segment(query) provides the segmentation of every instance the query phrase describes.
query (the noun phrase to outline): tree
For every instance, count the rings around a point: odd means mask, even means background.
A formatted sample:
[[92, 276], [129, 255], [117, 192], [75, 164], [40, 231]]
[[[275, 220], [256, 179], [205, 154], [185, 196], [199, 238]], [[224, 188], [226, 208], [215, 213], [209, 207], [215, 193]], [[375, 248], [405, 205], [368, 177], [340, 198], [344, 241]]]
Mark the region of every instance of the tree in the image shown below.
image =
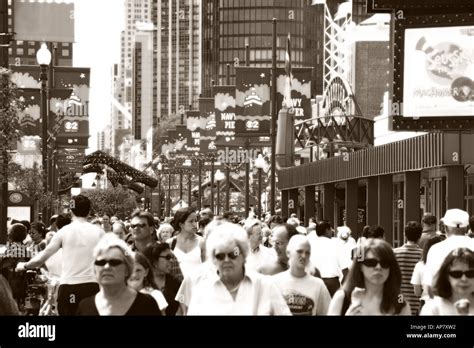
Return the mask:
[[180, 119], [180, 115], [176, 114], [170, 114], [170, 115], [163, 117], [159, 122], [153, 129], [153, 142], [154, 156], [160, 154], [163, 143], [163, 139], [167, 136], [167, 131], [173, 128], [178, 124]]
[[11, 151], [19, 134], [19, 113], [23, 108], [23, 104], [20, 100], [16, 85], [11, 82], [11, 71], [0, 66], [0, 189], [1, 193], [0, 202], [0, 244], [6, 242], [7, 226], [7, 208], [8, 186], [8, 168], [10, 156], [9, 151]]
[[119, 185], [116, 187], [111, 187], [104, 190], [92, 190], [82, 193], [87, 196], [91, 201], [93, 213], [101, 215], [106, 214], [110, 217], [114, 215], [123, 220], [130, 215], [133, 210], [137, 208], [137, 202], [136, 204], [137, 195]]

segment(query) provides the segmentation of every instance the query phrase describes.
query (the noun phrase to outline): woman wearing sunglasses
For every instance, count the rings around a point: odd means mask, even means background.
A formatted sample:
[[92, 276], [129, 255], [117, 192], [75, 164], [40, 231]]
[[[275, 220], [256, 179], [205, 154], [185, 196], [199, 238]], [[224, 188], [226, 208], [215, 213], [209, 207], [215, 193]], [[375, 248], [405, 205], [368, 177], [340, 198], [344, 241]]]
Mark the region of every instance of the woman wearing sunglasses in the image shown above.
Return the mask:
[[208, 258], [214, 266], [212, 272], [208, 272], [195, 279], [189, 304], [187, 315], [291, 315], [289, 308], [272, 279], [256, 273], [246, 271], [245, 264], [249, 249], [249, 243], [247, 234], [243, 228], [237, 225], [229, 223], [225, 223], [216, 227], [208, 237], [206, 244], [206, 251]]
[[166, 316], [175, 316], [180, 304], [175, 299], [175, 297], [181, 284], [171, 273], [172, 271], [172, 260], [173, 256], [169, 246], [167, 243], [156, 243], [145, 247], [144, 254], [149, 261], [151, 265], [153, 277], [158, 289], [162, 292], [168, 304], [166, 308]]
[[120, 239], [113, 233], [107, 233], [99, 242], [93, 252], [94, 258], [94, 273], [101, 290], [95, 295], [82, 300], [79, 305], [77, 314], [82, 315], [162, 315], [155, 300], [149, 295], [137, 291], [128, 286], [127, 282], [131, 275], [134, 269], [134, 264], [133, 253], [124, 241]]
[[420, 315], [473, 315], [474, 313], [474, 255], [473, 251], [466, 248], [459, 248], [452, 251], [445, 259], [437, 275], [434, 288], [436, 295], [432, 300], [426, 302], [421, 311]]
[[370, 238], [361, 244], [358, 249], [351, 268], [341, 290], [336, 291], [329, 307], [328, 315], [411, 315], [410, 307], [404, 300], [400, 292], [401, 280], [401, 273], [391, 246], [386, 242], [380, 239]]

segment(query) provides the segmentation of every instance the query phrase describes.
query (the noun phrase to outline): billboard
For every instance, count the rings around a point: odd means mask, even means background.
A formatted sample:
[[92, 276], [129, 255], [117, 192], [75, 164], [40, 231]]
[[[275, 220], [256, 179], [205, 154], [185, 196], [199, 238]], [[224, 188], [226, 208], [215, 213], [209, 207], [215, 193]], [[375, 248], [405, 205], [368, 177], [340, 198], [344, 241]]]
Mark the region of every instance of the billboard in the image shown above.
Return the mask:
[[400, 109], [401, 116], [410, 117], [474, 116], [474, 26], [452, 26], [450, 27], [411, 28], [405, 29], [404, 54], [403, 97], [403, 104]]
[[14, 8], [14, 31], [16, 40], [54, 42], [74, 42], [74, 3], [68, 3], [48, 2], [37, 0], [15, 0], [13, 4]]
[[271, 117], [270, 110], [271, 106], [270, 95], [270, 68], [248, 67], [236, 67], [236, 94], [235, 121], [236, 119], [235, 130], [236, 136], [269, 136], [270, 132]]

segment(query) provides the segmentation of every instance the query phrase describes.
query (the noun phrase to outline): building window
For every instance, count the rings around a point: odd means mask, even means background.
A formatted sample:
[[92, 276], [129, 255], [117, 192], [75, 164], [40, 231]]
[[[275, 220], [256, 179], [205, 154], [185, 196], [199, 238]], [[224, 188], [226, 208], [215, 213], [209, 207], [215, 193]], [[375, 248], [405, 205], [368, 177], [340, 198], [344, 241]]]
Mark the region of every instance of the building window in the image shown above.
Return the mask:
[[30, 56], [34, 56], [36, 55], [36, 51], [35, 48], [28, 48], [28, 55]]
[[69, 56], [69, 50], [67, 49], [63, 49], [62, 52], [62, 56], [67, 57]]
[[19, 55], [24, 55], [24, 49], [22, 48], [17, 48], [16, 50], [16, 54]]

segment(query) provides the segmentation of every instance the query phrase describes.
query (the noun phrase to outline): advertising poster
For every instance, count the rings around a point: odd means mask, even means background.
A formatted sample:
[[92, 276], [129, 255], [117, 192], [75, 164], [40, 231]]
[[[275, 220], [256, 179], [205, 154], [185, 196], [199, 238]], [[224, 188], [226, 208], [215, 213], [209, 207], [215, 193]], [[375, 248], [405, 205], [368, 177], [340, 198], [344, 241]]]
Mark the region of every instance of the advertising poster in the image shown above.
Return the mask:
[[248, 67], [237, 67], [236, 70], [236, 130], [236, 136], [268, 136], [270, 132], [271, 116], [270, 112], [271, 108], [270, 93], [270, 68]]
[[422, 28], [410, 29], [405, 30], [405, 43], [403, 85], [403, 102], [401, 115], [409, 117], [438, 116], [474, 116], [474, 26], [456, 26], [452, 27]]

